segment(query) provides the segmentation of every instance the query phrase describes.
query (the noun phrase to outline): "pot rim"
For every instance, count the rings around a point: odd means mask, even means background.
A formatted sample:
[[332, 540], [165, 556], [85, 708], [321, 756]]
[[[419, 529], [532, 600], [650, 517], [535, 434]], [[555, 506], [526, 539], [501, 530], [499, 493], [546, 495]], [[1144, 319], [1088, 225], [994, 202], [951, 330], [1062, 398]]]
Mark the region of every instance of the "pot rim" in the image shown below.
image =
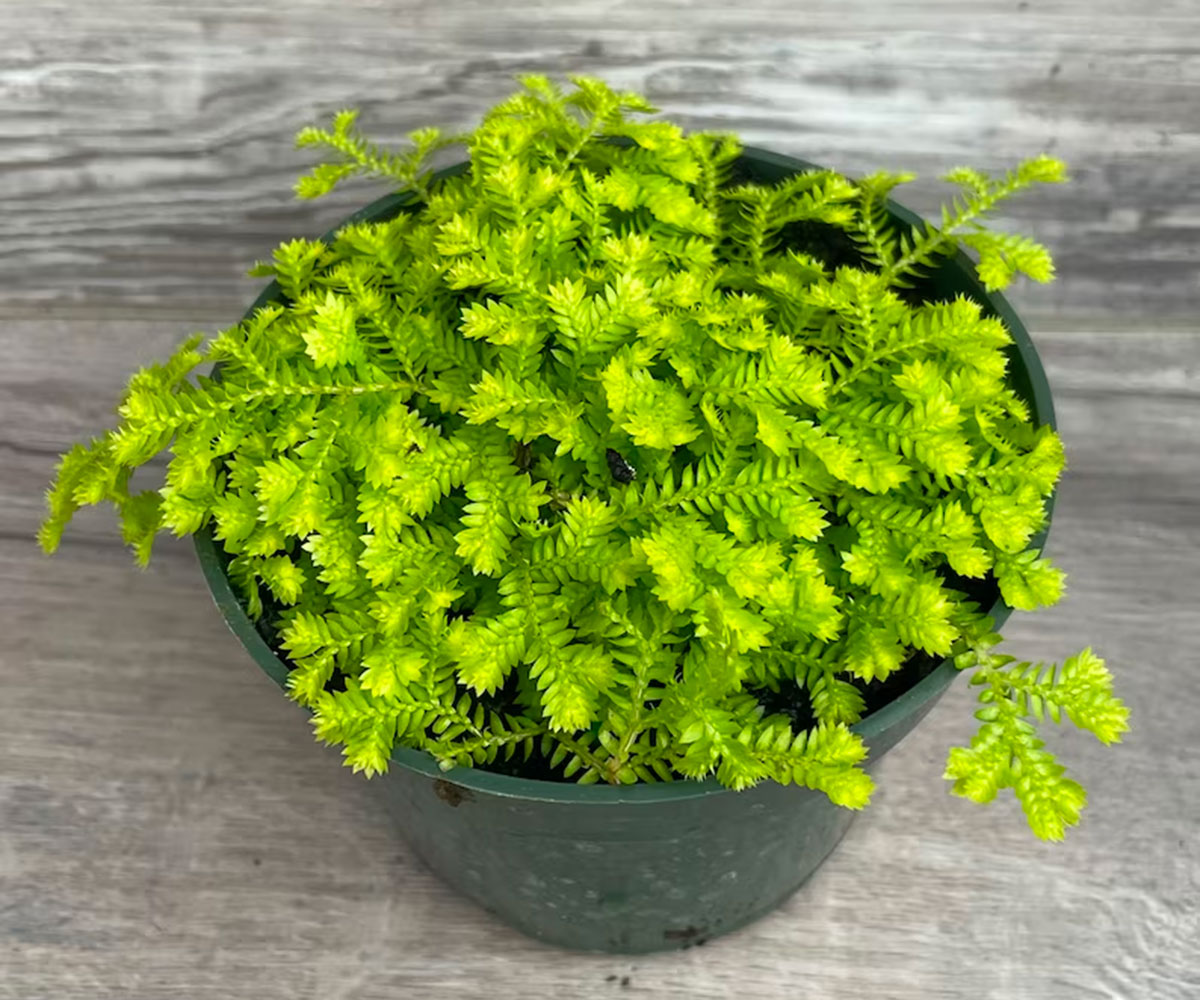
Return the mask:
[[[712, 778], [626, 785], [582, 784], [510, 776], [474, 767], [456, 766], [445, 772], [428, 752], [406, 747], [394, 747], [389, 761], [415, 772], [484, 794], [523, 800], [582, 805], [651, 804], [737, 793]], [[227, 624], [257, 665], [283, 689], [289, 669], [256, 629], [226, 575], [224, 558], [207, 523], [193, 537], [197, 556], [215, 602]], [[1038, 353], [1024, 324], [1002, 293], [986, 291], [976, 277], [972, 260], [960, 248], [944, 265], [959, 269], [973, 297], [1002, 320], [1026, 369], [1031, 391], [1030, 405], [1035, 424], [1057, 427], [1050, 387]], [[909, 689], [850, 728], [870, 747], [871, 740], [942, 692], [959, 672], [949, 657]], [[412, 200], [410, 193], [400, 192], [378, 198], [346, 218], [321, 238], [327, 242], [345, 225], [391, 217]], [[751, 146], [743, 146], [741, 158], [793, 172], [823, 168], [802, 159]], [[887, 208], [892, 215], [910, 226], [921, 225], [924, 219], [889, 198]], [[267, 285], [247, 311], [244, 318], [282, 294], [274, 280]], [[1008, 619], [1012, 610], [999, 596], [988, 612], [997, 630]], [[1038, 551], [1044, 547], [1055, 497], [1053, 493], [1047, 500], [1047, 525], [1030, 543]], [[470, 163], [464, 161], [435, 172], [435, 179], [465, 172]]]

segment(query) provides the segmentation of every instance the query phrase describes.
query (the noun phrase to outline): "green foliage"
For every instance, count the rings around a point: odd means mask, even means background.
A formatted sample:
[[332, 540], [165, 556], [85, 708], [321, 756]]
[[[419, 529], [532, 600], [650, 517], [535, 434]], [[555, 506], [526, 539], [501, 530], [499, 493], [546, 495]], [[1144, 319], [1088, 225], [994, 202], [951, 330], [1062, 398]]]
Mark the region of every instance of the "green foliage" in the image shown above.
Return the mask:
[[[895, 674], [918, 653], [954, 657], [983, 685], [980, 734], [948, 762], [956, 792], [983, 801], [1012, 786], [1039, 835], [1055, 838], [1074, 820], [1084, 797], [1036, 738], [1030, 719], [1066, 717], [1111, 742], [1126, 726], [1102, 663], [1086, 651], [1052, 671], [986, 655], [990, 624], [960, 588], [964, 579], [994, 580], [1010, 605], [1027, 609], [1057, 601], [1063, 576], [1032, 547], [1064, 460], [1056, 434], [1037, 426], [1006, 380], [1008, 331], [973, 300], [925, 301], [913, 284], [958, 244], [978, 251], [981, 281], [998, 289], [1018, 273], [1049, 279], [1049, 255], [1030, 239], [987, 232], [979, 223], [1000, 200], [1032, 184], [1063, 180], [1062, 164], [1041, 156], [996, 179], [962, 168], [946, 178], [962, 188], [937, 227], [894, 224], [886, 197], [909, 176], [877, 174], [856, 183], [826, 169], [801, 172], [774, 184], [734, 183], [738, 139], [637, 117], [653, 110], [644, 99], [580, 77], [568, 94], [543, 77], [528, 77], [466, 137], [414, 132], [406, 152], [386, 152], [359, 135], [353, 111], [300, 133], [299, 143], [333, 153], [297, 186], [309, 198], [359, 173], [386, 178], [411, 196], [393, 220], [349, 223], [327, 241], [288, 241], [254, 272], [276, 278], [283, 296], [202, 346], [192, 338], [169, 361], [134, 374], [119, 407], [120, 426], [63, 456], [39, 540], [51, 552], [79, 505], [113, 502], [126, 540], [145, 563], [156, 533], [211, 530], [229, 555], [229, 576], [290, 663], [289, 695], [312, 710], [317, 738], [343, 746], [347, 764], [370, 775], [385, 770], [394, 745], [422, 748], [450, 768], [542, 753], [568, 779], [622, 783], [711, 776], [736, 789], [766, 780], [805, 785], [852, 809], [871, 795], [862, 740], [850, 727], [867, 712], [866, 686]], [[470, 170], [432, 176], [428, 156], [450, 142], [466, 143]], [[131, 473], [167, 448], [171, 454], [160, 489], [131, 493]], [[829, 233], [861, 252], [858, 266], [832, 266], [820, 249]], [[767, 711], [768, 690], [800, 706], [796, 719]], [[218, 377], [194, 374], [215, 361]]]
[[[969, 748], [957, 747], [950, 752], [945, 778], [953, 780], [955, 793], [979, 802], [990, 802], [1001, 789], [1012, 788], [1035, 834], [1047, 840], [1062, 840], [1066, 827], [1075, 824], [1087, 798], [1082, 786], [1065, 776], [1064, 770], [1040, 740], [1030, 719], [1060, 722], [1063, 715], [1107, 745], [1117, 741], [1128, 728], [1128, 710], [1112, 693], [1110, 676], [1102, 660], [1087, 649], [1065, 660], [1060, 667], [1015, 662], [1013, 658], [984, 652], [982, 646], [962, 654], [960, 667], [976, 669], [970, 683], [981, 686], [979, 699], [983, 706], [975, 715], [982, 723]], [[999, 636], [987, 636], [983, 647], [998, 640]]]

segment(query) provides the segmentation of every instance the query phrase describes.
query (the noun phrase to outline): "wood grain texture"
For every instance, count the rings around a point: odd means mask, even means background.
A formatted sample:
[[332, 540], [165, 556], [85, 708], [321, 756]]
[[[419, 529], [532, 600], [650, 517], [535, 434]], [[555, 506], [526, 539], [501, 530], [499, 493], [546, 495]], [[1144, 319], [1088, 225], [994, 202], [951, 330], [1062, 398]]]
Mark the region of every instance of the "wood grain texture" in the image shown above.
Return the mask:
[[[15, 4], [0, 5], [0, 538], [0, 1000], [374, 1000], [395, 997], [895, 998], [899, 1000], [1188, 1000], [1200, 994], [1200, 511], [1200, 329], [1187, 323], [1197, 283], [1200, 9], [1193, 3], [1043, 3], [738, 3], [395, 3]], [[56, 452], [105, 425], [126, 373], [193, 332], [227, 325], [252, 295], [241, 269], [283, 237], [320, 230], [366, 193], [314, 208], [291, 203], [286, 191], [304, 159], [289, 149], [295, 125], [343, 104], [360, 104], [385, 136], [431, 120], [467, 125], [519, 69], [596, 72], [641, 88], [692, 124], [738, 127], [750, 140], [856, 170], [901, 164], [932, 172], [962, 160], [997, 166], [1035, 147], [1052, 146], [1075, 164], [1078, 184], [1014, 208], [1060, 251], [1061, 283], [1015, 294], [1047, 364], [1069, 458], [1049, 550], [1070, 575], [1068, 597], [1053, 610], [1016, 617], [1006, 630], [1012, 653], [1056, 659], [1089, 642], [1110, 660], [1135, 719], [1127, 743], [1109, 752], [1073, 731], [1050, 739], [1092, 793], [1082, 826], [1061, 846], [1034, 843], [1011, 803], [984, 810], [947, 796], [940, 774], [946, 748], [971, 733], [969, 692], [959, 683], [911, 737], [880, 764], [877, 799], [803, 893], [767, 919], [698, 950], [634, 959], [561, 953], [521, 938], [449, 891], [414, 859], [364, 783], [313, 742], [302, 713], [279, 696], [220, 623], [186, 543], [163, 540], [148, 571], [135, 571], [105, 511], [83, 511], [56, 559], [41, 558], [31, 540]]]
[[[1032, 194], [1012, 206], [1010, 221], [1048, 240], [1060, 262], [1060, 282], [1020, 293], [1025, 310], [1084, 326], [1116, 316], [1137, 328], [1146, 316], [1187, 322], [1200, 284], [1200, 184], [1193, 166], [1200, 147], [1200, 7], [1191, 0], [1132, 5], [1124, 0], [1063, 0], [999, 3], [989, 0], [851, 0], [718, 2], [619, 0], [431, 3], [426, 0], [198, 4], [78, 0], [55, 4], [0, 3], [0, 301], [12, 312], [95, 315], [100, 308], [125, 316], [175, 303], [193, 308], [221, 301], [230, 312], [246, 297], [240, 274], [284, 237], [317, 232], [366, 198], [364, 186], [318, 207], [294, 204], [289, 187], [311, 154], [291, 149], [296, 128], [343, 106], [360, 106], [368, 129], [389, 140], [425, 123], [467, 128], [524, 71], [595, 73], [644, 92], [690, 127], [736, 128], [747, 140], [854, 172], [907, 167], [932, 177], [961, 162], [997, 169], [1045, 148], [1063, 156], [1074, 168], [1074, 185]], [[905, 196], [915, 209], [936, 205], [937, 185], [926, 181]]]

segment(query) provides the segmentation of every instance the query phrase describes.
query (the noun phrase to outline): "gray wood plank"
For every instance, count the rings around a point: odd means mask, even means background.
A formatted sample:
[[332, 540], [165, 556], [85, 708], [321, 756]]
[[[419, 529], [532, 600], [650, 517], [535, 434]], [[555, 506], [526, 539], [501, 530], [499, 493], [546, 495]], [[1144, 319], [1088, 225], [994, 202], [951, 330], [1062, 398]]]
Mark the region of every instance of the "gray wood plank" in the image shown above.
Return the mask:
[[[0, 306], [9, 314], [133, 315], [171, 303], [184, 313], [221, 301], [229, 314], [247, 297], [240, 274], [284, 237], [317, 233], [377, 190], [366, 184], [317, 207], [292, 202], [289, 185], [310, 160], [290, 147], [296, 128], [345, 105], [361, 106], [370, 131], [390, 140], [421, 124], [469, 127], [521, 71], [590, 72], [643, 91], [690, 127], [734, 128], [750, 141], [854, 172], [909, 167], [931, 177], [963, 161], [994, 169], [1046, 148], [1073, 164], [1075, 184], [1029, 195], [1000, 222], [1032, 231], [1053, 246], [1061, 266], [1057, 284], [1019, 293], [1026, 310], [1083, 325], [1110, 317], [1187, 321], [1200, 283], [1200, 190], [1193, 167], [1200, 144], [1200, 7], [1187, 0], [1133, 6], [1121, 0], [1059, 0], [998, 4], [985, 0], [914, 0], [886, 5], [867, 0], [756, 0], [736, 4], [592, 0], [568, 5], [541, 0], [495, 6], [482, 0], [238, 3], [76, 2], [52, 4], [5, 3], [0, 49]], [[925, 182], [907, 198], [920, 211], [934, 207], [936, 186]]]
[[29, 542], [55, 449], [97, 426], [129, 364], [169, 344], [188, 324], [10, 323], [1, 346], [14, 361], [1, 375], [0, 591], [6, 638], [0, 661], [0, 998], [255, 998], [569, 996], [900, 998], [1008, 997], [1185, 1000], [1200, 991], [1200, 702], [1197, 520], [1200, 335], [1039, 333], [1072, 465], [1061, 493], [1050, 550], [1070, 574], [1068, 596], [1056, 609], [1017, 617], [1006, 631], [1013, 653], [1054, 659], [1090, 643], [1109, 659], [1134, 713], [1134, 732], [1112, 752], [1073, 732], [1050, 739], [1092, 793], [1084, 824], [1061, 846], [1034, 843], [1012, 804], [982, 810], [947, 796], [940, 774], [946, 748], [971, 733], [969, 691], [960, 683], [907, 741], [880, 764], [877, 800], [810, 884], [781, 910], [748, 929], [689, 952], [632, 959], [561, 953], [525, 940], [446, 889], [414, 859], [373, 799], [371, 785], [340, 767], [336, 753], [316, 746], [303, 718], [251, 664], [217, 619], [186, 543], [165, 540], [148, 571], [134, 570], [103, 512], [88, 512], [57, 558], [41, 558]]
[[[1114, 0], [900, 0], [702, 2], [405, 0], [45, 3], [0, 2], [0, 532], [0, 1000], [162, 1000], [531, 996], [1011, 998], [1179, 1000], [1200, 995], [1200, 619], [1195, 598], [1200, 582], [1200, 338], [1193, 307], [1200, 280], [1200, 192], [1192, 169], [1200, 140], [1200, 8], [1191, 0], [1133, 6]], [[293, 203], [288, 188], [308, 160], [290, 147], [296, 126], [350, 104], [383, 139], [431, 121], [466, 127], [524, 70], [595, 73], [648, 94], [688, 126], [737, 128], [750, 141], [854, 171], [909, 166], [930, 175], [963, 161], [994, 168], [1046, 147], [1070, 161], [1077, 181], [1015, 205], [1008, 220], [1049, 241], [1060, 262], [1060, 282], [1013, 292], [1049, 369], [1069, 459], [1050, 549], [1070, 575], [1068, 595], [1056, 609], [1015, 618], [1006, 631], [1012, 653], [1055, 659], [1089, 643], [1109, 659], [1134, 713], [1134, 733], [1111, 752], [1075, 732], [1050, 738], [1092, 793], [1083, 824], [1063, 846], [1034, 843], [1011, 803], [985, 810], [949, 797], [939, 776], [947, 747], [971, 733], [969, 693], [961, 683], [880, 767], [877, 800], [801, 895], [755, 926], [688, 952], [633, 959], [560, 953], [521, 938], [445, 888], [413, 858], [363, 782], [313, 741], [302, 714], [256, 671], [218, 620], [186, 543], [164, 539], [149, 570], [134, 569], [105, 511], [84, 511], [56, 559], [41, 558], [30, 541], [57, 451], [106, 425], [126, 374], [193, 332], [228, 325], [255, 293], [242, 270], [283, 238], [320, 231], [375, 192], [366, 184], [317, 206]], [[937, 186], [922, 182], [907, 199], [919, 211], [933, 206]]]

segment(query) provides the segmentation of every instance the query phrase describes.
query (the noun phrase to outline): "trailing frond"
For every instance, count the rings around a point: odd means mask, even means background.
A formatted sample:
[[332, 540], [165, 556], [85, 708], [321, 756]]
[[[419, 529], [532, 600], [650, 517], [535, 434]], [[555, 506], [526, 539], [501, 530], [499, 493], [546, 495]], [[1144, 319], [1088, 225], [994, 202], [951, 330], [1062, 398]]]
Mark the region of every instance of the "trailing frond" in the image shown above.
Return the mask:
[[1042, 839], [1061, 840], [1067, 827], [1076, 824], [1087, 797], [1081, 785], [1065, 776], [1065, 770], [1039, 739], [1031, 720], [1059, 722], [1064, 714], [1078, 727], [1093, 733], [1102, 743], [1115, 743], [1128, 728], [1128, 710], [1112, 693], [1112, 679], [1103, 662], [1087, 648], [1056, 667], [1014, 661], [1011, 657], [983, 654], [967, 656], [963, 666], [976, 668], [970, 683], [980, 686], [980, 727], [969, 748], [955, 748], [950, 751], [945, 777], [954, 781], [954, 793], [985, 803], [1005, 788], [1012, 788], [1023, 808], [1032, 830]]
[[1034, 241], [1006, 241], [989, 236], [980, 238], [981, 219], [1001, 201], [1037, 183], [1060, 183], [1066, 180], [1066, 167], [1061, 161], [1043, 154], [1025, 161], [999, 178], [992, 178], [970, 168], [958, 168], [947, 173], [943, 179], [960, 187], [961, 193], [943, 208], [940, 229], [925, 224], [924, 231], [901, 236], [899, 244], [901, 255], [887, 266], [883, 273], [892, 280], [912, 274], [932, 264], [936, 255], [953, 252], [959, 239], [974, 238], [981, 252], [987, 249], [978, 274], [987, 287], [997, 278], [1002, 278], [1005, 285], [1014, 270], [1024, 270], [1023, 264], [1033, 268], [1033, 276], [1043, 275], [1047, 281], [1051, 274], [1049, 258]]

